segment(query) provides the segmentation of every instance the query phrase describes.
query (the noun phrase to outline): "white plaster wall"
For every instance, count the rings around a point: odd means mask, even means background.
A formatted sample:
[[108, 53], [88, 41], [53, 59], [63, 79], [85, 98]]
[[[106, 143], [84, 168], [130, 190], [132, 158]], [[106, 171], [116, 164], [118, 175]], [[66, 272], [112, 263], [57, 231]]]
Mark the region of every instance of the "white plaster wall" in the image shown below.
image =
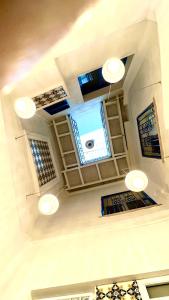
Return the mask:
[[37, 207], [38, 200], [37, 196], [27, 198], [26, 195], [32, 194], [37, 192], [36, 188], [34, 184], [31, 168], [29, 162], [24, 140], [22, 137], [16, 140], [15, 138], [23, 134], [22, 130], [24, 129], [31, 132], [43, 135], [49, 137], [51, 141], [54, 154], [55, 162], [58, 169], [58, 173], [59, 179], [58, 183], [55, 187], [54, 192], [62, 186], [62, 180], [60, 172], [57, 151], [56, 146], [52, 132], [50, 127], [46, 121], [40, 118], [36, 115], [30, 120], [21, 121], [16, 115], [13, 107], [15, 99], [15, 95], [11, 94], [10, 96], [6, 96], [2, 97], [2, 106], [6, 137], [12, 175], [14, 187], [16, 195], [17, 208], [20, 219], [22, 230], [29, 234], [34, 225], [34, 223], [39, 214]]
[[7, 138], [4, 123], [2, 111], [2, 98], [1, 96], [0, 107], [0, 208], [1, 206], [0, 215], [0, 267], [1, 271], [0, 282], [0, 291], [1, 293], [8, 288], [9, 281], [7, 281], [11, 275], [11, 273], [13, 277], [13, 266], [15, 258], [23, 255], [23, 251], [27, 246], [29, 242], [24, 230], [21, 226], [20, 220], [18, 212], [18, 201], [14, 184], [14, 180], [11, 167], [10, 161], [10, 157], [9, 152], [10, 144]]
[[[168, 213], [165, 216], [158, 213], [156, 220], [151, 218], [152, 210], [146, 218], [142, 217], [139, 219], [134, 213], [130, 220], [130, 225], [122, 221], [120, 228], [117, 225], [117, 219], [112, 218], [112, 222], [107, 227], [97, 226], [97, 228], [91, 228], [49, 239], [41, 241], [34, 242], [31, 250], [34, 256], [27, 256], [25, 261], [21, 266], [19, 271], [13, 279], [10, 288], [6, 293], [4, 299], [8, 299], [12, 296], [17, 299], [27, 299], [31, 289], [39, 289], [100, 279], [108, 278], [110, 277], [115, 278], [119, 276], [133, 275], [141, 273], [157, 271], [158, 270], [165, 270], [169, 268], [169, 261], [168, 256], [169, 242], [166, 238], [169, 224]], [[22, 293], [22, 298], [17, 297]], [[73, 225], [76, 226], [75, 220]], [[159, 215], [161, 219], [159, 222]]]
[[[58, 230], [54, 238], [41, 241], [34, 242], [25, 257], [17, 272], [10, 277], [5, 289], [1, 289], [1, 296], [2, 300], [17, 299], [27, 300], [30, 299], [30, 290], [34, 289], [99, 279], [106, 277], [112, 277], [166, 269], [169, 268], [169, 262], [168, 253], [169, 247], [168, 230], [169, 226], [168, 211], [161, 206], [154, 212], [154, 208], [149, 210], [149, 214], [143, 216], [141, 211], [137, 214], [133, 213], [129, 214], [130, 218], [124, 222], [121, 217], [111, 217], [108, 226], [88, 226], [88, 229], [83, 231], [80, 223], [88, 224], [94, 216], [90, 210], [89, 193], [82, 196], [76, 196], [72, 198], [70, 204], [66, 204], [67, 215], [61, 214], [58, 218], [62, 219], [62, 223], [63, 228], [67, 222], [65, 234], [70, 229], [69, 234], [62, 235], [58, 236]], [[131, 96], [134, 104], [134, 99], [138, 101], [132, 108], [132, 116], [141, 111], [149, 102], [151, 97], [161, 95], [161, 88], [157, 86], [140, 91], [144, 86], [160, 78], [159, 68], [159, 64], [153, 61], [154, 53], [151, 49], [149, 54], [146, 58], [144, 63], [132, 88]], [[168, 54], [169, 50], [167, 26], [169, 18], [168, 14], [169, 8], [165, 6], [165, 13], [158, 17], [159, 37], [161, 50], [161, 59], [163, 59], [162, 76], [166, 81], [166, 92], [168, 87], [167, 78], [167, 64], [165, 58]], [[167, 178], [166, 165], [159, 161], [142, 159], [139, 152], [137, 159], [139, 163], [147, 172], [155, 186], [160, 183], [166, 188]], [[2, 167], [2, 186], [0, 191], [9, 193], [7, 199], [11, 200], [11, 190], [6, 189], [10, 182], [9, 162], [6, 156], [7, 154], [6, 140], [3, 140], [2, 154], [1, 155], [2, 162], [8, 162], [4, 169], [8, 169], [7, 173], [4, 172]], [[9, 232], [4, 246], [4, 239], [1, 240], [4, 247], [4, 252], [9, 253], [9, 246], [13, 249], [15, 254], [21, 245], [16, 238], [16, 244], [13, 237], [21, 235], [14, 235]], [[92, 200], [96, 206], [98, 194], [90, 194]], [[17, 229], [16, 222], [12, 222], [15, 215], [12, 211], [11, 225]], [[9, 217], [3, 225], [4, 228], [9, 226]], [[73, 207], [72, 203], [76, 203], [75, 216], [73, 213]], [[166, 78], [163, 74], [163, 67], [166, 71]], [[94, 214], [98, 216], [99, 210], [97, 209]], [[156, 42], [152, 40], [150, 43], [152, 45]], [[148, 72], [150, 67], [153, 72]], [[85, 221], [81, 218], [85, 215]], [[77, 217], [79, 212], [81, 212], [78, 219]], [[134, 131], [135, 137], [138, 135]], [[2, 131], [4, 137], [4, 128]], [[57, 214], [55, 223], [57, 223]], [[84, 211], [82, 215], [82, 207]], [[150, 192], [152, 192], [151, 185]], [[6, 174], [7, 178], [3, 175]]]
[[156, 195], [165, 192], [165, 199], [169, 198], [167, 194], [169, 190], [168, 181], [168, 175], [169, 167], [168, 160], [164, 159], [163, 160], [148, 158], [142, 156], [138, 132], [137, 125], [137, 116], [155, 99], [157, 109], [160, 132], [162, 143], [162, 155], [165, 156], [164, 149], [167, 142], [164, 127], [163, 100], [162, 91], [161, 76], [160, 57], [160, 53], [158, 39], [158, 35], [157, 30], [153, 30], [151, 34], [143, 62], [132, 85], [128, 96], [129, 104], [128, 109], [130, 117], [130, 123], [132, 138], [136, 142], [132, 144], [132, 154], [135, 159], [135, 168], [139, 168], [146, 172], [148, 176], [150, 181], [149, 188], [149, 193], [156, 196]]
[[163, 130], [164, 130], [166, 135], [165, 146], [165, 156], [167, 156], [168, 158], [169, 152], [169, 142], [168, 144], [169, 136], [169, 117], [168, 119], [169, 107], [169, 78], [168, 74], [169, 74], [168, 70], [169, 60], [169, 38], [168, 40], [169, 32], [169, 1], [167, 0], [162, 0], [164, 1], [159, 1], [159, 4], [156, 10], [156, 16], [158, 27], [158, 33], [160, 50], [161, 72], [162, 70], [161, 77], [162, 84], [163, 102], [163, 108], [164, 122], [164, 126]]
[[[97, 204], [99, 192], [90, 192], [90, 198], [88, 193], [77, 196], [71, 196], [64, 208], [67, 213], [65, 215], [61, 213], [62, 207], [56, 218], [56, 224], [62, 217], [63, 234], [59, 235], [59, 230], [56, 230], [57, 234], [56, 238], [34, 242], [33, 247], [35, 255], [32, 265], [34, 279], [29, 281], [30, 286], [34, 289], [80, 282], [104, 278], [169, 269], [169, 264], [168, 251], [169, 247], [168, 234], [169, 222], [166, 196], [160, 196], [161, 188], [166, 190], [167, 180], [167, 164], [158, 160], [143, 158], [141, 156], [137, 131], [135, 128], [135, 117], [151, 102], [153, 95], [156, 99], [157, 103], [157, 109], [161, 112], [162, 108], [160, 102], [162, 100], [161, 89], [161, 85], [157, 82], [161, 81], [160, 62], [157, 33], [154, 31], [151, 36], [144, 61], [130, 90], [130, 115], [133, 129], [133, 138], [137, 140], [136, 145], [133, 144], [133, 155], [137, 152], [136, 159], [139, 167], [146, 171], [150, 179], [150, 184], [148, 188], [148, 193], [154, 195], [159, 199], [163, 200], [164, 205], [159, 207], [133, 213], [123, 216], [115, 216], [107, 218], [107, 220], [95, 222], [99, 212]], [[161, 129], [163, 120], [162, 115], [160, 115], [160, 122]], [[99, 223], [102, 222], [101, 226], [94, 226]], [[82, 225], [83, 221], [85, 225], [85, 231]], [[95, 206], [95, 213], [92, 212]], [[167, 14], [164, 18], [168, 19]]]

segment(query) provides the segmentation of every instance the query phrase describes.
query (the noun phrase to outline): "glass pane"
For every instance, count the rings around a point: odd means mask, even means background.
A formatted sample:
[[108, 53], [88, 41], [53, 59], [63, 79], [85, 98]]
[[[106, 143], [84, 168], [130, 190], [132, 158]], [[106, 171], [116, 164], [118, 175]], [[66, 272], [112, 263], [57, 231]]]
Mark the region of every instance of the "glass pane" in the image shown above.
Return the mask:
[[82, 104], [75, 108], [71, 110], [70, 119], [75, 140], [78, 152], [81, 165], [82, 165], [111, 157], [111, 153], [108, 135], [105, 119], [103, 106], [102, 102], [98, 101], [90, 101], [90, 103], [86, 103]]

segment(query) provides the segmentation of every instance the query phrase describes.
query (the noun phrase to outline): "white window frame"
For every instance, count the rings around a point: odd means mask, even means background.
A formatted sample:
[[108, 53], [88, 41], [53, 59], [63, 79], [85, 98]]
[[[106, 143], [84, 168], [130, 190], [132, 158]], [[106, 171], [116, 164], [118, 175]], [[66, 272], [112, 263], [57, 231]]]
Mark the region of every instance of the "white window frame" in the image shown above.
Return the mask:
[[169, 283], [169, 275], [165, 275], [167, 276], [163, 276], [151, 278], [141, 280], [137, 280], [139, 287], [140, 292], [142, 297], [142, 299], [147, 300], [151, 300], [149, 299], [156, 300], [169, 300], [169, 296], [156, 298], [150, 298], [148, 293], [147, 288], [148, 287], [156, 285], [164, 284]]

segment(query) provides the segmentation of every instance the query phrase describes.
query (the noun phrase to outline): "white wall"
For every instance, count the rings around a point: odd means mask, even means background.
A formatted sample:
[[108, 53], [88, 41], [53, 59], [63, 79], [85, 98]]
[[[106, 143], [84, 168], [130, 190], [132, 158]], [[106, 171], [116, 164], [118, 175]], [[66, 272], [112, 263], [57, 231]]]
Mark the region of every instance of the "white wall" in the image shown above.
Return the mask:
[[[88, 200], [89, 193], [78, 198], [77, 196], [69, 199], [71, 203], [64, 208], [64, 213], [62, 213], [62, 223], [59, 214], [52, 218], [55, 223], [55, 231], [49, 219], [45, 222], [46, 226], [42, 227], [44, 235], [51, 225], [53, 238], [36, 241], [32, 244], [32, 249], [13, 280], [11, 286], [10, 290], [6, 292], [9, 298], [17, 292], [21, 294], [21, 290], [17, 287], [21, 285], [26, 295], [22, 294], [22, 300], [26, 298], [30, 290], [42, 289], [44, 288], [102, 279], [107, 278], [115, 278], [120, 276], [133, 275], [141, 273], [151, 272], [159, 270], [165, 270], [169, 268], [168, 252], [169, 246], [169, 240], [167, 239], [169, 222], [168, 213], [166, 209], [162, 211], [157, 208], [151, 208], [137, 212], [132, 212], [125, 215], [113, 216], [103, 218], [99, 218], [99, 210], [94, 214], [90, 208], [89, 201], [100, 202], [99, 193], [93, 192]], [[81, 211], [82, 207], [86, 210]], [[59, 227], [57, 229], [57, 222]]]
[[[33, 242], [31, 248], [27, 248], [25, 255], [17, 270], [13, 267], [13, 277], [10, 273], [8, 284], [1, 286], [1, 296], [2, 300], [16, 299], [29, 300], [31, 289], [36, 289], [105, 278], [168, 269], [169, 265], [168, 253], [169, 245], [168, 233], [169, 223], [168, 211], [165, 205], [136, 212], [130, 213], [124, 217], [120, 216], [108, 217], [100, 220], [98, 216], [99, 212], [100, 192], [94, 192], [70, 197], [65, 207], [61, 207], [60, 211], [53, 219], [53, 226], [49, 218], [44, 221], [38, 220], [34, 233], [37, 237], [42, 238], [42, 232], [47, 228], [46, 237], [51, 237], [52, 232], [54, 237]], [[162, 77], [159, 71], [159, 51], [156, 45], [156, 35], [153, 35], [148, 46], [149, 51], [132, 87], [131, 92], [133, 127], [135, 120], [135, 116], [147, 106], [151, 100], [152, 96], [156, 97], [158, 104], [162, 98], [160, 85], [143, 89], [147, 85], [152, 84], [157, 80], [165, 78], [166, 91], [168, 86], [167, 78], [168, 70], [165, 77], [163, 71], [168, 69], [165, 58], [169, 52], [168, 33], [165, 24], [168, 24], [168, 1], [164, 1], [166, 14], [158, 15], [158, 22], [161, 58], [163, 60]], [[3, 229], [13, 227], [6, 234], [5, 240], [2, 232], [2, 242], [1, 251], [2, 255], [1, 264], [6, 263], [7, 258], [17, 254], [18, 248], [22, 249], [22, 236], [18, 224], [18, 217], [13, 207], [10, 214], [3, 222]], [[167, 182], [167, 166], [160, 161], [142, 158], [138, 142], [137, 132], [133, 131], [134, 136], [137, 140], [136, 150], [139, 151], [136, 160], [139, 164], [148, 174], [151, 180], [149, 191], [151, 195], [154, 189], [158, 196], [160, 187], [166, 188]], [[1, 200], [4, 207], [11, 202], [13, 189], [8, 189], [12, 181], [8, 154], [9, 142], [7, 146], [3, 126], [1, 122], [2, 151], [1, 155], [2, 165], [1, 171], [3, 180], [1, 189], [2, 193]], [[6, 253], [5, 259], [2, 252]], [[158, 110], [162, 108], [159, 104]]]
[[[69, 203], [65, 204], [65, 215], [60, 211], [53, 224], [52, 231], [56, 233], [56, 237], [44, 241], [34, 242], [33, 246], [36, 257], [32, 264], [34, 279], [30, 281], [30, 285], [33, 289], [74, 283], [110, 277], [115, 277], [125, 275], [164, 270], [169, 268], [168, 252], [169, 247], [168, 234], [169, 221], [168, 214], [168, 205], [166, 196], [161, 196], [161, 189], [167, 189], [168, 168], [167, 165], [158, 160], [143, 158], [141, 154], [136, 126], [136, 116], [151, 102], [153, 95], [157, 103], [157, 108], [160, 113], [160, 128], [163, 123], [161, 86], [158, 82], [161, 80], [160, 61], [157, 32], [153, 31], [150, 37], [145, 58], [130, 91], [130, 115], [133, 129], [133, 138], [137, 141], [135, 146], [133, 142], [133, 155], [137, 152], [136, 159], [139, 167], [146, 171], [150, 179], [150, 183], [148, 189], [148, 193], [156, 196], [164, 205], [162, 206], [133, 213], [129, 213], [124, 216], [114, 216], [96, 221], [99, 212], [97, 202], [99, 198], [99, 192], [88, 193], [78, 196], [73, 196], [69, 198]], [[60, 234], [56, 224], [62, 218], [62, 233]], [[95, 206], [95, 213], [90, 208]], [[168, 19], [168, 15], [162, 17]], [[84, 216], [84, 209], [86, 213]]]
[[169, 18], [168, 16], [169, 4], [168, 0], [162, 0], [164, 1], [159, 1], [159, 4], [156, 10], [156, 15], [158, 27], [158, 33], [160, 50], [161, 58], [160, 56], [161, 64], [161, 72], [162, 70], [161, 76], [162, 86], [163, 100], [163, 105], [162, 110], [164, 117], [164, 124], [163, 131], [165, 131], [166, 138], [165, 143], [165, 156], [169, 156], [169, 145], [168, 141], [169, 137], [169, 120], [168, 116], [169, 108], [169, 100], [168, 102], [169, 94], [169, 81], [168, 77], [169, 53], [169, 38], [168, 40], [169, 32]]
[[1, 206], [0, 215], [0, 267], [1, 271], [0, 282], [0, 289], [1, 293], [8, 288], [9, 281], [7, 281], [11, 275], [11, 273], [13, 277], [13, 266], [17, 264], [14, 260], [19, 260], [29, 243], [28, 237], [21, 226], [20, 219], [18, 211], [19, 205], [19, 200], [16, 195], [16, 191], [14, 183], [14, 179], [11, 166], [9, 148], [10, 150], [10, 142], [7, 137], [6, 132], [2, 111], [2, 97], [0, 96], [1, 99], [0, 104], [0, 208]]
[[158, 42], [158, 35], [156, 30], [153, 30], [149, 38], [149, 42], [147, 46], [147, 50], [145, 54], [144, 60], [130, 89], [128, 96], [129, 105], [128, 109], [130, 117], [130, 123], [132, 130], [132, 139], [136, 141], [132, 145], [132, 154], [135, 159], [135, 167], [141, 169], [146, 172], [150, 180], [149, 189], [150, 194], [158, 193], [159, 194], [163, 192], [168, 193], [169, 189], [168, 177], [169, 165], [168, 160], [165, 159], [164, 161], [159, 159], [147, 158], [142, 156], [138, 132], [137, 125], [137, 116], [152, 102], [154, 97], [157, 109], [160, 132], [162, 143], [162, 155], [167, 141], [164, 129], [163, 99], [162, 92], [161, 76], [160, 59], [160, 52]]
[[21, 121], [16, 115], [13, 108], [15, 99], [15, 95], [11, 94], [10, 96], [6, 96], [2, 97], [2, 105], [5, 128], [5, 132], [6, 134], [8, 151], [14, 187], [16, 195], [16, 199], [18, 212], [20, 219], [22, 230], [29, 234], [34, 225], [35, 221], [39, 214], [37, 207], [38, 200], [37, 196], [27, 198], [26, 195], [37, 193], [37, 190], [33, 180], [32, 171], [29, 163], [25, 142], [23, 138], [15, 139], [17, 137], [22, 135], [24, 129], [33, 133], [41, 134], [47, 137], [49, 137], [51, 142], [54, 153], [54, 157], [59, 177], [58, 184], [55, 186], [54, 191], [55, 192], [63, 185], [60, 171], [59, 166], [59, 162], [57, 158], [57, 146], [55, 142], [54, 136], [50, 127], [47, 122], [36, 115], [30, 120]]

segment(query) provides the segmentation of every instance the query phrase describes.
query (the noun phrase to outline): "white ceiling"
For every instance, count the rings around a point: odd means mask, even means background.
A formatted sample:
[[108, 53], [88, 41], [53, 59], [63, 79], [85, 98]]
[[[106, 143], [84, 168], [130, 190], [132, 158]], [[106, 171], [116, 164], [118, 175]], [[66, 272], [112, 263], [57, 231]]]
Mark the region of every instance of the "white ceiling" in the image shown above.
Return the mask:
[[[65, 79], [75, 76], [77, 73], [94, 68], [102, 63], [104, 59], [112, 53], [123, 56], [133, 51], [133, 44], [136, 45], [136, 34], [131, 31], [131, 35], [126, 37], [125, 32], [132, 25], [148, 18], [153, 20], [153, 11], [157, 0], [96, 0], [80, 1], [76, 0], [64, 2], [64, 6], [60, 1], [55, 1], [49, 0], [46, 8], [44, 0], [40, 9], [36, 8], [36, 20], [33, 11], [33, 1], [26, 2], [26, 6], [22, 5], [17, 11], [18, 6], [16, 4], [15, 17], [18, 17], [20, 27], [20, 33], [18, 28], [12, 28], [12, 20], [10, 24], [12, 32], [8, 33], [8, 43], [11, 38], [12, 50], [12, 54], [9, 59], [7, 55], [9, 51], [5, 51], [7, 56], [1, 55], [1, 68], [5, 63], [4, 71], [1, 75], [1, 82], [9, 83], [7, 77], [13, 83], [20, 78], [26, 78], [19, 82], [19, 89], [16, 85], [16, 94], [21, 94], [25, 93], [35, 95], [49, 89], [63, 79], [57, 68], [51, 72], [51, 66], [56, 60]], [[25, 7], [31, 12], [28, 20], [26, 16]], [[6, 39], [2, 42], [4, 50], [7, 42]], [[8, 20], [9, 13], [5, 15]], [[32, 53], [37, 53], [35, 58]], [[106, 47], [111, 41], [110, 47]], [[16, 43], [18, 53], [15, 53], [16, 49]], [[1, 21], [4, 22], [4, 15]], [[53, 19], [57, 19], [56, 24]], [[10, 30], [7, 26], [6, 30]], [[33, 67], [32, 71], [28, 71]], [[87, 55], [84, 54], [87, 50]], [[23, 14], [21, 19], [21, 13]]]
[[57, 0], [44, 0], [38, 1], [28, 0], [17, 0], [13, 1], [7, 0], [2, 0], [0, 10], [0, 34], [1, 38], [0, 49], [0, 88], [5, 84], [7, 84], [15, 82], [23, 77], [55, 43], [58, 43], [64, 36], [68, 34], [77, 18], [88, 8], [92, 5], [94, 5], [97, 0], [67, 0], [63, 1]]
[[[1, 83], [10, 83], [13, 87], [12, 95], [14, 99], [21, 96], [27, 96], [34, 97], [55, 87], [61, 85], [67, 87], [71, 106], [75, 104], [83, 102], [83, 99], [77, 79], [77, 75], [97, 68], [103, 64], [107, 57], [113, 56], [124, 57], [137, 52], [141, 41], [147, 26], [145, 20], [148, 19], [154, 20], [154, 16], [153, 12], [158, 0], [97, 0], [80, 1], [76, 0], [67, 1], [66, 5], [60, 5], [60, 1], [49, 0], [47, 8], [45, 5], [45, 0], [37, 15], [36, 21], [34, 14], [29, 13], [29, 20], [25, 16], [25, 12], [22, 5], [15, 13], [18, 18], [20, 26], [20, 32], [18, 35], [18, 28], [13, 28], [12, 32], [7, 32], [9, 39], [13, 45], [13, 53], [6, 51], [6, 56], [0, 56], [3, 61], [1, 65]], [[49, 120], [53, 118], [44, 111], [40, 111], [39, 114]], [[30, 13], [33, 9], [33, 4], [31, 0], [26, 6]], [[57, 9], [57, 22], [54, 21], [54, 13]], [[6, 40], [4, 40], [4, 50], [6, 46]], [[9, 13], [5, 16], [8, 20]], [[36, 58], [32, 54], [36, 52]], [[36, 35], [41, 38], [36, 39]], [[10, 24], [12, 26], [13, 18]], [[137, 60], [137, 54], [134, 59]], [[20, 14], [23, 13], [22, 19]], [[1, 53], [2, 42], [0, 48]], [[3, 22], [4, 18], [0, 21]]]

